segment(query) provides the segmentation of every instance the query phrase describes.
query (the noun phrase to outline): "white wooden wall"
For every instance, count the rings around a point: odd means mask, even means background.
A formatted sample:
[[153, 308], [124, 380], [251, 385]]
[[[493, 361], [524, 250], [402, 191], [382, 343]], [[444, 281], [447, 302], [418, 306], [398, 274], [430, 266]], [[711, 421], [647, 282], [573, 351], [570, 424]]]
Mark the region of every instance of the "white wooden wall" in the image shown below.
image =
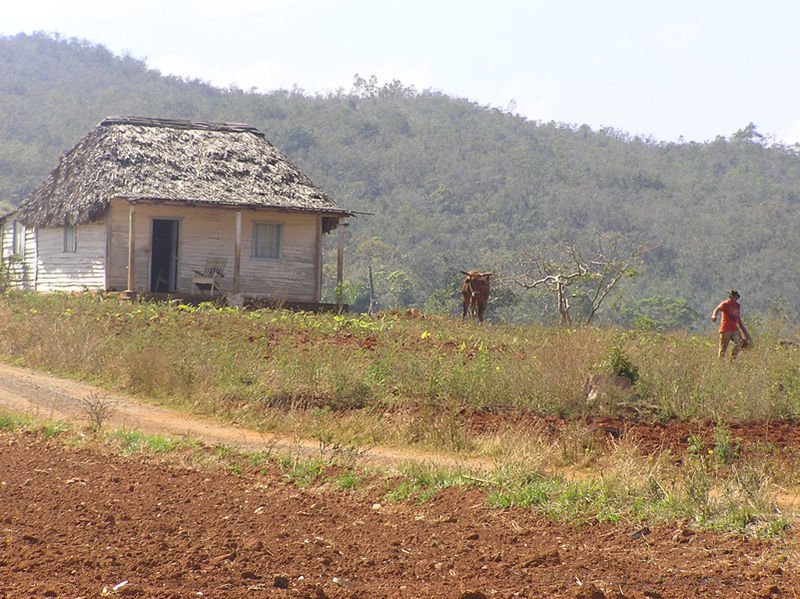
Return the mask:
[[[35, 289], [36, 273], [36, 229], [25, 227], [25, 248], [23, 261], [19, 263], [15, 262], [11, 267], [10, 276], [12, 284], [23, 290], [29, 291]], [[7, 266], [10, 262], [10, 258], [14, 255], [13, 239], [14, 235], [15, 218], [11, 215], [2, 222], [2, 259]]]
[[0, 221], [0, 257], [4, 266], [9, 264], [9, 260], [13, 252], [12, 246], [13, 242], [13, 223], [10, 217]]
[[[277, 298], [289, 301], [319, 301], [317, 279], [320, 266], [318, 255], [318, 237], [321, 233], [318, 215], [272, 211], [243, 209], [242, 214], [240, 281], [240, 291], [247, 295]], [[137, 203], [135, 213], [135, 289], [150, 289], [150, 253], [153, 219], [179, 219], [177, 292], [192, 293], [192, 270], [203, 270], [207, 257], [223, 257], [228, 260], [221, 286], [223, 292], [233, 292], [236, 224], [236, 209], [195, 206], [181, 206]], [[121, 290], [127, 288], [128, 238], [130, 206], [126, 200], [114, 199], [111, 203], [109, 214], [110, 223], [108, 284], [110, 289]], [[257, 259], [253, 257], [253, 221], [283, 224], [282, 257], [275, 260]]]
[[12, 228], [12, 221], [8, 218], [0, 221], [0, 256], [5, 264], [8, 260], [12, 252], [13, 233]]
[[40, 291], [64, 291], [103, 290], [105, 286], [105, 269], [106, 231], [105, 221], [76, 226], [76, 253], [63, 252], [63, 228], [38, 228], [38, 247], [36, 289]]

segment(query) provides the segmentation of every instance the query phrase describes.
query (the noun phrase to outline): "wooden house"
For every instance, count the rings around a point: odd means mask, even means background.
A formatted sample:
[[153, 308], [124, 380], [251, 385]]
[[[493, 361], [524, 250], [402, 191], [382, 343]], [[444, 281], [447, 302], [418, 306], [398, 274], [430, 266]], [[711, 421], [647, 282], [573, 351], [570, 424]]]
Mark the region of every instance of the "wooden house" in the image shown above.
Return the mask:
[[[0, 257], [17, 273], [12, 278], [22, 289], [43, 291], [104, 290], [189, 294], [210, 290], [194, 284], [212, 259], [224, 270], [216, 285], [218, 292], [296, 302], [320, 302], [322, 282], [322, 237], [341, 225], [352, 213], [342, 209], [271, 145], [262, 132], [248, 125], [133, 117], [111, 117], [104, 120], [62, 158], [46, 180], [32, 191], [14, 212], [0, 219]], [[342, 241], [339, 227], [338, 277], [341, 282]]]

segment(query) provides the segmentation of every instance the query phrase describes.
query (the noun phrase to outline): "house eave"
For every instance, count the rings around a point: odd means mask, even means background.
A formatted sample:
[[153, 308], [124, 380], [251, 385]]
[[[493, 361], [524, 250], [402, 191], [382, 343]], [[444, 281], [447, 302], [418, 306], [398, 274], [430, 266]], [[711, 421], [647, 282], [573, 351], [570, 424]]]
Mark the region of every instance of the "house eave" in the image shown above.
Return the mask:
[[337, 216], [346, 218], [356, 216], [352, 211], [336, 208], [323, 208], [275, 205], [269, 205], [254, 203], [226, 202], [177, 198], [166, 198], [128, 194], [116, 194], [110, 199], [120, 199], [132, 203], [160, 204], [174, 206], [188, 206], [193, 207], [197, 206], [235, 210], [270, 211], [281, 212], [319, 214], [325, 216]]

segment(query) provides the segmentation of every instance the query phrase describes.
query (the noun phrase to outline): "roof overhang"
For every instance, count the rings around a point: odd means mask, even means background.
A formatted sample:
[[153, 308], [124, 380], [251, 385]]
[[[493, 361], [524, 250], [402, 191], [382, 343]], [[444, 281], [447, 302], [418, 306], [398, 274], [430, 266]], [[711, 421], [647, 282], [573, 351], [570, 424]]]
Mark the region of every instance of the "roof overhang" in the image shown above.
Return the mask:
[[164, 198], [148, 196], [128, 195], [115, 195], [110, 199], [121, 199], [133, 204], [141, 203], [160, 204], [175, 206], [181, 206], [215, 208], [234, 210], [266, 211], [320, 214], [324, 216], [336, 216], [346, 218], [355, 216], [355, 212], [336, 208], [321, 208], [280, 206], [256, 204], [247, 204], [231, 202], [207, 201], [177, 198]]
[[4, 221], [9, 217], [13, 215], [17, 212], [17, 209], [15, 209], [5, 214], [0, 215], [0, 221]]

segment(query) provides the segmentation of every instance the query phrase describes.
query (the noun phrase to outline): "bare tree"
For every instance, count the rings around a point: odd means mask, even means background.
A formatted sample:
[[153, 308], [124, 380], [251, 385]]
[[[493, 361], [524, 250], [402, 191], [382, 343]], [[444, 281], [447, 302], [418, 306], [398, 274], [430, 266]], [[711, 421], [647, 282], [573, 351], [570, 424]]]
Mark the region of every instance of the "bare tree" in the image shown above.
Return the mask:
[[519, 258], [521, 273], [512, 280], [524, 289], [546, 288], [556, 294], [561, 326], [572, 327], [572, 320], [570, 300], [579, 294], [568, 292], [573, 285], [578, 284], [589, 301], [589, 310], [583, 325], [590, 324], [604, 300], [624, 277], [632, 278], [637, 275], [642, 256], [654, 248], [646, 249], [640, 246], [633, 249], [627, 248], [624, 237], [619, 234], [606, 234], [597, 236], [589, 258], [584, 258], [585, 254], [574, 241], [564, 241], [545, 254], [540, 251], [528, 259]]

